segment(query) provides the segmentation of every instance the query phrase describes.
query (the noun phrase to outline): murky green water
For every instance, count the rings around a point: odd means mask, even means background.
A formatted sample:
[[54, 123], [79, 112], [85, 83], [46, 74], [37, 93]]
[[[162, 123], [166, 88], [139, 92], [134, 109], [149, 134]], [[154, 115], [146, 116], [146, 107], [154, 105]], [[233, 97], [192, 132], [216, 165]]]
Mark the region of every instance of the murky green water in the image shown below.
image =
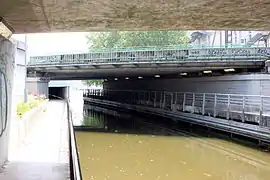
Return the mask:
[[[94, 120], [85, 120], [86, 125], [98, 128], [106, 132], [96, 132], [76, 131], [76, 135], [82, 172], [84, 179], [106, 180], [156, 180], [160, 179], [177, 180], [206, 180], [210, 179], [217, 180], [270, 180], [270, 157], [269, 153], [264, 152], [237, 144], [229, 141], [214, 138], [183, 136], [165, 136], [164, 132], [155, 127], [151, 129], [151, 127], [141, 128], [142, 124], [130, 119], [120, 119], [94, 113], [90, 111], [91, 113], [88, 112], [88, 119], [96, 119]], [[153, 131], [157, 135], [150, 135]], [[138, 134], [129, 134], [129, 132]]]

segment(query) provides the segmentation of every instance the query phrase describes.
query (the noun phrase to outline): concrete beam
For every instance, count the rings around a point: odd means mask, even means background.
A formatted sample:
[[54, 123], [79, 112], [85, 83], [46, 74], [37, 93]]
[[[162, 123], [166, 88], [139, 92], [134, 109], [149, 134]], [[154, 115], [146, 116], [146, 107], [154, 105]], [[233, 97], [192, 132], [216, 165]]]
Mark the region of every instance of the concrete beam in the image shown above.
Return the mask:
[[131, 0], [119, 0], [111, 1], [95, 0], [91, 1], [83, 0], [61, 0], [57, 1], [45, 0], [34, 1], [32, 0], [1, 0], [0, 5], [0, 15], [4, 17], [9, 24], [15, 29], [16, 33], [26, 33], [68, 31], [86, 31], [121, 30], [169, 30], [184, 29], [188, 30], [207, 29], [212, 29], [221, 30], [228, 29], [233, 30], [237, 29], [246, 30], [270, 30], [270, 3], [266, 0], [239, 1], [233, 0], [197, 0], [193, 1], [185, 0], [168, 0], [163, 3], [158, 0], [139, 0], [135, 1]]

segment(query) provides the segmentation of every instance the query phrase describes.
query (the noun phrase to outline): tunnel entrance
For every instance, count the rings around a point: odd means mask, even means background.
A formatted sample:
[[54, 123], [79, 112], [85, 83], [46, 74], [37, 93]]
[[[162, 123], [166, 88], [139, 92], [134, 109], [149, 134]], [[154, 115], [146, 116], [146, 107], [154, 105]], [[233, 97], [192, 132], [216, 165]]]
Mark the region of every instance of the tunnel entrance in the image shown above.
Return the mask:
[[50, 100], [55, 99], [66, 99], [68, 96], [67, 91], [68, 93], [67, 88], [68, 87], [49, 87], [49, 98]]

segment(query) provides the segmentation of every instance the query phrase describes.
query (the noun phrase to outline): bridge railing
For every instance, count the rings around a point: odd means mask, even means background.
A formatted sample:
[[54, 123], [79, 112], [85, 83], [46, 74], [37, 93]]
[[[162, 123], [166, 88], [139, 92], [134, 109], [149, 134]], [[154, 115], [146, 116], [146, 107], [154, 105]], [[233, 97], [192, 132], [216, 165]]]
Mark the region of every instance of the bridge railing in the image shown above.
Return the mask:
[[168, 110], [175, 112], [179, 111], [192, 113], [221, 118], [229, 120], [234, 120], [239, 121], [245, 123], [249, 123], [256, 124], [262, 127], [270, 127], [270, 96], [253, 95], [231, 94], [209, 93], [181, 92], [148, 91], [137, 91], [125, 90], [121, 91], [113, 90], [104, 90], [95, 89], [91, 90], [84, 90], [84, 97], [90, 97], [97, 98], [130, 104], [139, 105], [155, 108], [158, 108]]
[[164, 49], [160, 48], [160, 49], [151, 50], [147, 49], [125, 50], [120, 51], [118, 50], [114, 50], [98, 52], [94, 52], [79, 54], [53, 55], [55, 56], [39, 56], [30, 58], [29, 66], [46, 65], [59, 65], [82, 64], [87, 64], [96, 63], [100, 64], [105, 63], [119, 63], [123, 62], [132, 63], [137, 62], [135, 63], [145, 62], [176, 61], [193, 60], [191, 61], [212, 60], [266, 60], [268, 55], [270, 55], [270, 48], [209, 48], [197, 49], [191, 48], [181, 49]]

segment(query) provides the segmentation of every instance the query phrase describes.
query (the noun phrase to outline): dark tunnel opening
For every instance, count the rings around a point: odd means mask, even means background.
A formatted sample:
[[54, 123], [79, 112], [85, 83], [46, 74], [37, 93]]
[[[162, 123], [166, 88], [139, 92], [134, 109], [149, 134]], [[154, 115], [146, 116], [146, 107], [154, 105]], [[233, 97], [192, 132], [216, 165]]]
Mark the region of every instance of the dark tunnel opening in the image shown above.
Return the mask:
[[50, 100], [57, 99], [66, 99], [67, 97], [67, 87], [49, 87], [49, 98]]

